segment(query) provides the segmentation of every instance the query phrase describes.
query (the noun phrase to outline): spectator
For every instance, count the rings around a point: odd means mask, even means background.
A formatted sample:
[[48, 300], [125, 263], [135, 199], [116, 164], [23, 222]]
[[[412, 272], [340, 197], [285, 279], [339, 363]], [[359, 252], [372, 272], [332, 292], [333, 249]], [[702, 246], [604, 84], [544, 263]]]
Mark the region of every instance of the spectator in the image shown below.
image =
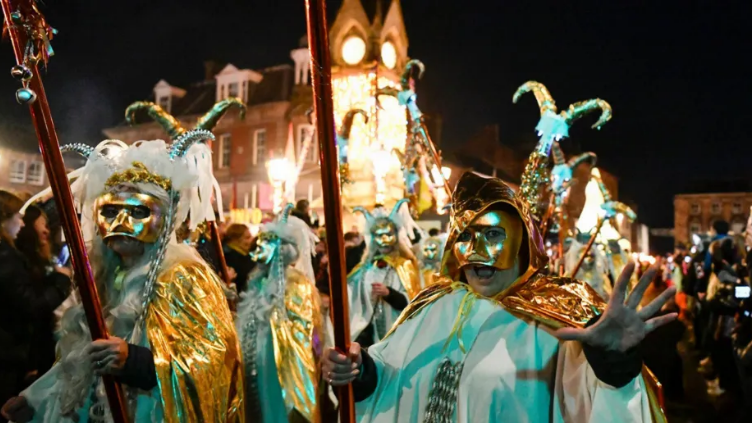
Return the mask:
[[249, 229], [245, 224], [232, 224], [227, 227], [223, 240], [225, 260], [227, 265], [236, 275], [234, 282], [239, 293], [245, 292], [248, 285], [248, 278], [256, 263], [251, 259], [250, 254], [253, 239]]
[[44, 320], [51, 319], [52, 313], [69, 295], [71, 289], [70, 270], [58, 267], [45, 270], [35, 278], [34, 268], [15, 246], [15, 241], [24, 223], [20, 213], [23, 203], [18, 197], [5, 191], [0, 191], [0, 296], [6, 304], [0, 310], [0, 388], [0, 403], [4, 403], [23, 389], [39, 374], [33, 354], [34, 342], [34, 328], [41, 326]]
[[314, 222], [312, 220], [310, 210], [310, 205], [308, 201], [309, 200], [301, 199], [296, 204], [295, 208], [292, 210], [291, 215], [299, 218], [305, 222], [308, 226], [312, 228], [316, 228], [319, 226], [318, 221]]
[[366, 249], [366, 245], [364, 237], [357, 232], [349, 232], [344, 235], [344, 239], [346, 263], [346, 270], [348, 274], [359, 264]]

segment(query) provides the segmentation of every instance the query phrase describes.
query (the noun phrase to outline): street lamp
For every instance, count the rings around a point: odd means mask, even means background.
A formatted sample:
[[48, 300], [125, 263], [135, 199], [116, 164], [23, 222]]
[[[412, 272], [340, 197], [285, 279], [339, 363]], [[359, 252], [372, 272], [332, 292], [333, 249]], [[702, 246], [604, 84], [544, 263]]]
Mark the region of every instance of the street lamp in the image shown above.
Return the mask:
[[287, 158], [276, 158], [268, 161], [266, 165], [269, 179], [273, 188], [273, 211], [275, 214], [280, 212], [283, 208], [284, 192], [284, 186], [293, 170], [292, 165]]

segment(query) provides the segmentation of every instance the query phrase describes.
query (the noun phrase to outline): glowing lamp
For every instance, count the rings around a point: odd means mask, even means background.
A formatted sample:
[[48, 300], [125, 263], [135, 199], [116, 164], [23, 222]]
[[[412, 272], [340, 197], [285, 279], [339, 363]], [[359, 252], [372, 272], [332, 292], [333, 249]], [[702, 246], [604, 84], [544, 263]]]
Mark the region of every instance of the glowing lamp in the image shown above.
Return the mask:
[[284, 185], [287, 180], [288, 176], [292, 174], [293, 170], [293, 164], [286, 158], [279, 158], [269, 160], [266, 165], [269, 179], [273, 188], [273, 209], [274, 213], [278, 213], [282, 210], [284, 191]]
[[381, 51], [381, 55], [382, 63], [389, 69], [395, 69], [397, 61], [397, 57], [396, 50], [392, 42], [388, 41], [382, 44]]
[[350, 65], [356, 65], [361, 62], [365, 55], [366, 51], [366, 46], [365, 42], [362, 38], [353, 35], [347, 38], [342, 45], [342, 49], [341, 52], [343, 60]]

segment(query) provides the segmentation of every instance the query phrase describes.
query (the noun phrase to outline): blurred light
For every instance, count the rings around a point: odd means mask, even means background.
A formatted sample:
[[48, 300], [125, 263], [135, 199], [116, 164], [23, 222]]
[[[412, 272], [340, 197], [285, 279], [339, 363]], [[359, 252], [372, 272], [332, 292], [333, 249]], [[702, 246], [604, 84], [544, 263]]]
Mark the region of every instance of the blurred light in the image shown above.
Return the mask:
[[442, 174], [445, 180], [449, 180], [451, 175], [451, 168], [445, 166], [443, 167], [442, 168]]
[[381, 58], [384, 65], [389, 69], [394, 69], [397, 61], [397, 57], [396, 50], [393, 43], [389, 41], [382, 44], [381, 51]]
[[691, 258], [690, 256], [685, 256], [684, 260], [686, 263], [690, 263], [692, 259]]
[[342, 51], [341, 51], [343, 60], [348, 64], [353, 65], [359, 64], [365, 55], [366, 49], [366, 45], [364, 40], [357, 36], [351, 36], [346, 39], [342, 45]]

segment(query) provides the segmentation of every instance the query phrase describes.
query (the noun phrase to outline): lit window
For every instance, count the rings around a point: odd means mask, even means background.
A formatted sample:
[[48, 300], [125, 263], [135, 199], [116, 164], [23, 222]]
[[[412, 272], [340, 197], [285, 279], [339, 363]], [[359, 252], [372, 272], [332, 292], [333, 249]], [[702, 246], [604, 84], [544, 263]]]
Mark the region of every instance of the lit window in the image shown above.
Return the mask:
[[170, 111], [170, 97], [168, 96], [160, 96], [158, 100], [158, 105], [163, 109], [168, 112]]
[[12, 160], [11, 162], [10, 183], [26, 183], [26, 161], [20, 160]]
[[230, 162], [232, 153], [232, 142], [230, 134], [224, 134], [219, 137], [219, 149], [220, 157], [219, 168], [225, 168], [230, 166]]
[[314, 127], [311, 125], [298, 125], [297, 148], [298, 157], [301, 154], [305, 141], [310, 139], [306, 153], [305, 163], [318, 163], [318, 146], [315, 134]]
[[29, 164], [28, 171], [28, 183], [35, 185], [44, 185], [44, 167], [42, 162], [37, 161], [33, 161]]
[[394, 69], [396, 65], [397, 59], [396, 48], [395, 50], [394, 44], [388, 41], [382, 45], [381, 50], [381, 58], [384, 65], [389, 69]]
[[254, 140], [253, 157], [252, 163], [255, 165], [260, 164], [258, 163], [263, 162], [266, 156], [266, 129], [255, 130], [254, 136]]
[[366, 51], [366, 45], [363, 39], [357, 36], [351, 36], [346, 39], [342, 45], [342, 50], [341, 52], [343, 60], [350, 65], [355, 65], [361, 62], [365, 55]]
[[732, 212], [735, 214], [741, 214], [742, 212], [742, 204], [738, 202], [734, 202], [732, 208]]
[[235, 82], [233, 83], [228, 84], [228, 97], [239, 97], [240, 92], [239, 91], [239, 83]]
[[690, 224], [690, 229], [689, 227], [690, 234], [699, 234], [701, 231], [701, 227], [699, 223], [695, 222], [694, 222]]
[[691, 206], [691, 214], [696, 215], [700, 214], [700, 205], [695, 203], [694, 202]]
[[720, 214], [721, 210], [721, 204], [717, 202], [714, 202], [711, 206], [711, 210], [712, 214]]

